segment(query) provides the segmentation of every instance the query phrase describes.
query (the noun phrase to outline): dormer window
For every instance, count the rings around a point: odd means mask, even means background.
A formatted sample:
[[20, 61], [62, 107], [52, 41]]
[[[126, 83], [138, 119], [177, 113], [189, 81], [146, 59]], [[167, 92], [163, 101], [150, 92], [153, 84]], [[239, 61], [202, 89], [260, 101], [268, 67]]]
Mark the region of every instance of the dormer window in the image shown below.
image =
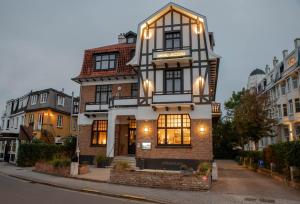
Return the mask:
[[137, 38], [132, 37], [128, 37], [127, 39], [127, 43], [130, 44], [131, 44], [135, 43], [136, 39]]
[[47, 99], [47, 93], [42, 93], [40, 96], [40, 102], [41, 104], [46, 103]]
[[177, 49], [181, 47], [181, 35], [180, 31], [173, 31], [169, 32], [166, 32], [165, 35], [165, 49]]
[[37, 97], [39, 96], [35, 95], [32, 95], [31, 98], [31, 105], [35, 105], [37, 102]]
[[57, 101], [57, 105], [62, 106], [64, 106], [65, 98], [63, 96], [59, 95], [58, 96]]
[[115, 53], [106, 53], [104, 54], [99, 54], [95, 55], [95, 69], [98, 70], [105, 70], [112, 69], [116, 68], [117, 64], [117, 54]]

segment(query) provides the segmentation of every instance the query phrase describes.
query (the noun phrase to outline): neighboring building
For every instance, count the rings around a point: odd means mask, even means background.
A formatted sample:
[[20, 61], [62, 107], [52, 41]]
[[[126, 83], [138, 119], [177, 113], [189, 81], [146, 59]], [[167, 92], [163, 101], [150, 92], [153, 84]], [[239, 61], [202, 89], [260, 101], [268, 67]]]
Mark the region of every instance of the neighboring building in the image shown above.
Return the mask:
[[216, 93], [217, 82], [220, 57], [213, 52], [214, 40], [213, 33], [208, 32], [206, 17], [189, 10], [173, 3], [170, 3], [139, 24], [138, 29], [138, 34], [131, 32], [119, 35], [119, 44], [112, 45], [91, 49], [85, 51], [82, 69], [80, 75], [73, 79], [81, 85], [79, 119], [79, 136], [80, 162], [87, 161], [92, 162], [95, 154], [102, 154], [111, 157], [131, 155], [135, 157], [137, 166], [143, 168], [178, 169], [182, 163], [195, 168], [200, 161], [212, 161], [213, 157], [212, 146], [212, 117], [220, 117], [220, 105], [214, 102]]
[[[262, 149], [270, 144], [287, 141], [299, 140], [300, 136], [300, 88], [299, 84], [300, 76], [300, 38], [294, 39], [295, 49], [288, 53], [287, 49], [283, 51], [283, 60], [279, 62], [275, 56], [273, 60], [273, 67], [271, 70], [267, 64], [265, 71], [265, 75], [256, 85], [252, 85], [259, 95], [265, 94], [268, 96], [267, 107], [267, 112], [270, 118], [276, 119], [278, 121], [278, 125], [274, 129], [275, 137], [266, 137], [261, 139], [259, 143], [259, 149]], [[250, 145], [249, 149], [254, 149], [254, 145]], [[260, 79], [261, 74], [257, 75]], [[260, 73], [262, 73], [261, 69]]]
[[40, 139], [46, 142], [60, 144], [63, 140], [61, 139], [71, 135], [76, 136], [78, 135], [78, 130], [77, 121], [79, 98], [74, 97], [53, 89], [46, 89], [38, 91], [32, 92], [19, 98], [7, 101], [6, 108], [1, 117], [0, 126], [0, 161], [5, 161], [15, 163], [19, 141], [30, 141], [34, 138]]
[[0, 137], [0, 160], [8, 162], [15, 163], [16, 161], [17, 150], [18, 144], [18, 139], [20, 128], [20, 126], [24, 124], [25, 116], [25, 112], [27, 107], [29, 95], [27, 94], [19, 98], [7, 101], [5, 110], [2, 116], [1, 115]]
[[72, 97], [66, 94], [62, 91], [58, 91], [52, 88], [33, 92], [30, 93], [30, 97], [29, 102], [27, 108], [25, 119], [25, 128], [29, 128], [31, 125], [33, 130], [32, 134], [35, 138], [40, 139], [46, 142], [51, 143], [62, 143], [62, 138], [66, 137], [71, 135], [71, 129], [70, 127], [71, 123]]

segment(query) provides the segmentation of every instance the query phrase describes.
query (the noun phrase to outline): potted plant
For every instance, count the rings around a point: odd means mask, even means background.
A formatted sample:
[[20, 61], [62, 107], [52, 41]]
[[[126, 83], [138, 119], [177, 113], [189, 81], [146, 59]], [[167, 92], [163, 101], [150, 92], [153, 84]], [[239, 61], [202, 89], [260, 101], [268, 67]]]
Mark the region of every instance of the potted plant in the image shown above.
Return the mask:
[[94, 161], [94, 162], [98, 169], [99, 168], [104, 168], [109, 165], [109, 158], [103, 155], [99, 154], [100, 155], [96, 155]]

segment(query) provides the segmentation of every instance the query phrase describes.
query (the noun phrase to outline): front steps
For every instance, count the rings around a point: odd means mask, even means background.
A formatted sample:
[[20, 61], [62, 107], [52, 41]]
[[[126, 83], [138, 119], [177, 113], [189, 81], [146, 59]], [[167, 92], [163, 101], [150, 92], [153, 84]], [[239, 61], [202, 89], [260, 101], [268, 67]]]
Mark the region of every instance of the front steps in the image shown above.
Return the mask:
[[136, 160], [134, 156], [115, 156], [113, 159], [112, 163], [111, 163], [110, 167], [113, 167], [117, 162], [122, 161], [126, 162], [134, 169], [138, 168], [136, 166]]

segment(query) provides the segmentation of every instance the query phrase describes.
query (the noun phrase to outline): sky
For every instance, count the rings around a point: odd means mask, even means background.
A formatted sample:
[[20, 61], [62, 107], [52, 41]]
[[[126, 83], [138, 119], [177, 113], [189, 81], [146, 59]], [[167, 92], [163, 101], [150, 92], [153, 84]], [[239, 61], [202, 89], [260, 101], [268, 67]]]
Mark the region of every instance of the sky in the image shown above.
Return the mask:
[[[163, 0], [111, 0], [107, 1], [101, 0], [28, 0], [24, 1], [16, 0], [0, 0], [0, 113], [5, 107], [6, 100], [19, 97], [32, 90], [38, 90], [51, 87], [60, 90], [64, 87], [65, 93], [71, 94], [72, 90], [78, 95], [80, 86], [70, 79], [79, 74], [82, 65], [84, 49], [92, 48], [117, 43], [117, 35], [131, 30], [137, 32], [137, 24], [171, 1]], [[216, 101], [223, 102], [229, 98], [232, 92], [240, 90], [246, 86], [249, 73], [256, 68], [264, 69], [266, 63], [271, 65], [274, 55], [282, 60], [282, 50], [287, 49], [291, 51], [294, 47], [294, 39], [300, 36], [300, 0], [180, 0], [172, 1], [207, 17], [209, 31], [214, 32], [216, 45], [214, 51], [222, 57], [220, 64], [217, 97]]]

